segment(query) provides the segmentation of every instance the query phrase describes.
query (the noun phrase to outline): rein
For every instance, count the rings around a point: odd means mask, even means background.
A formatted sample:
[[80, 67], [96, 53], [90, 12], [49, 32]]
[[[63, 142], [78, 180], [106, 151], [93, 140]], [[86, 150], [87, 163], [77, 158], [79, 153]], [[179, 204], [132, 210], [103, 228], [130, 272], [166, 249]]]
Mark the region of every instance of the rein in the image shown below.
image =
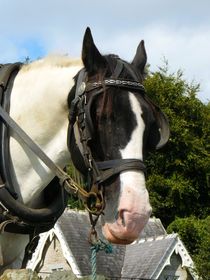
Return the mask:
[[[78, 184], [64, 171], [49, 158], [33, 140], [25, 133], [22, 129], [9, 115], [0, 105], [0, 116], [4, 123], [12, 129], [17, 135], [43, 162], [59, 179], [61, 184], [69, 194], [77, 195], [83, 202], [86, 205], [88, 205], [88, 200], [90, 199], [97, 198], [95, 194], [91, 192], [87, 192]], [[89, 212], [95, 212], [94, 209], [88, 209]]]
[[[99, 206], [97, 195], [92, 192], [87, 192], [82, 188], [64, 171], [51, 160], [40, 148], [21, 128], [9, 115], [10, 103], [10, 96], [14, 79], [21, 67], [22, 63], [12, 64], [0, 65], [0, 149], [0, 229], [0, 233], [5, 231], [9, 232], [25, 234], [31, 234], [35, 235], [48, 230], [52, 228], [57, 220], [63, 212], [67, 204], [67, 193], [69, 193], [79, 197], [83, 202], [89, 212], [94, 213], [98, 211], [94, 206], [96, 202]], [[10, 131], [13, 131], [21, 141], [25, 143], [45, 164], [58, 178], [55, 177], [46, 188], [50, 188], [55, 195], [51, 200], [49, 200], [44, 208], [38, 209], [30, 208], [19, 201], [16, 193], [12, 178], [14, 174], [10, 172], [11, 169], [9, 165], [10, 160], [9, 145]], [[93, 208], [88, 208], [88, 205]]]
[[[40, 148], [22, 129], [8, 114], [10, 105], [10, 95], [15, 77], [20, 69], [21, 63], [16, 64], [0, 65], [0, 121], [0, 150], [1, 154], [0, 183], [0, 234], [5, 231], [14, 233], [29, 234], [30, 238], [29, 242], [25, 249], [25, 255], [22, 263], [22, 267], [25, 267], [27, 260], [31, 258], [32, 254], [36, 247], [39, 239], [39, 233], [50, 230], [54, 225], [56, 221], [62, 214], [67, 204], [67, 199], [66, 192], [79, 197], [83, 202], [90, 214], [99, 215], [104, 207], [101, 204], [102, 199], [99, 200], [98, 195], [94, 192], [87, 192], [80, 186], [64, 171], [51, 160]], [[53, 188], [59, 187], [56, 197], [45, 208], [37, 209], [30, 208], [17, 200], [18, 196], [15, 192], [15, 188], [12, 182], [12, 176], [10, 172], [9, 160], [9, 145], [10, 131], [16, 134], [22, 142], [23, 142], [33, 151], [35, 155], [41, 159], [44, 163], [57, 177], [52, 180], [47, 187]], [[60, 186], [56, 183], [58, 177]]]

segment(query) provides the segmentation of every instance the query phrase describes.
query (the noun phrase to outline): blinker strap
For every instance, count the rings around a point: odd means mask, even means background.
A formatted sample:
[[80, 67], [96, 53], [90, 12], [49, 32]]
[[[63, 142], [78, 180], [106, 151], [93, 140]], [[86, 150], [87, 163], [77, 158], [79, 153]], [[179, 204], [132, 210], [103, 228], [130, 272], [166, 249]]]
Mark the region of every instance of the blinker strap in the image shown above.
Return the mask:
[[132, 77], [135, 81], [139, 81], [139, 77], [135, 71], [125, 62], [124, 65], [127, 70], [131, 75]]
[[120, 60], [118, 58], [117, 62], [114, 72], [111, 77], [116, 79], [117, 78], [119, 77], [123, 69], [124, 65], [124, 63]]

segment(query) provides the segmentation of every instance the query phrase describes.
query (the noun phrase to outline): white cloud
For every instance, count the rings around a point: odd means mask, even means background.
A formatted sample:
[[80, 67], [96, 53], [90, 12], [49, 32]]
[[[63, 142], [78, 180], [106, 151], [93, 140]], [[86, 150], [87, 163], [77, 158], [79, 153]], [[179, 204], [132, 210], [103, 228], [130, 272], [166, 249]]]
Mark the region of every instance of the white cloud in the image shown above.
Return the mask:
[[98, 44], [104, 53], [111, 52], [119, 54], [123, 59], [132, 60], [139, 42], [141, 39], [145, 39], [145, 44], [148, 56], [148, 61], [153, 71], [157, 70], [157, 68], [163, 64], [164, 57], [169, 63], [169, 69], [171, 72], [175, 72], [179, 69], [183, 70], [185, 77], [189, 82], [194, 81], [201, 84], [201, 90], [198, 96], [203, 102], [210, 101], [210, 69], [209, 65], [210, 61], [210, 27], [200, 27], [191, 29], [185, 28], [179, 30], [161, 25], [157, 26], [148, 25], [141, 29], [141, 33], [137, 30], [130, 31], [129, 33], [123, 33], [107, 40], [99, 40], [100, 44]]
[[151, 45], [150, 49], [151, 53], [151, 64], [160, 65], [161, 55], [166, 57], [172, 70], [175, 71], [181, 68], [184, 72], [186, 78], [189, 81], [195, 80], [195, 82], [201, 83], [201, 91], [199, 97], [204, 101], [210, 100], [210, 90], [209, 92], [210, 84], [209, 78], [210, 76], [210, 69], [209, 65], [210, 59], [210, 25], [208, 28], [204, 27], [200, 27], [192, 29], [173, 30], [169, 28], [162, 28], [151, 30], [151, 32], [147, 29], [147, 38]]
[[[15, 1], [11, 4], [9, 0], [0, 0], [1, 8], [0, 28], [1, 40], [0, 50], [1, 56], [0, 62], [13, 61], [28, 56], [34, 58], [45, 53], [54, 52], [68, 53], [72, 56], [79, 56], [81, 51], [82, 38], [86, 27], [89, 25], [92, 29], [95, 41], [101, 50], [106, 53], [115, 53], [130, 61], [133, 57], [140, 39], [144, 39], [146, 44], [148, 55], [148, 60], [153, 69], [162, 64], [163, 55], [168, 59], [170, 68], [174, 71], [180, 68], [184, 70], [186, 78], [190, 81], [194, 78], [197, 82], [201, 82], [201, 88], [204, 93], [202, 99], [205, 101], [210, 100], [210, 68], [208, 64], [210, 61], [210, 35], [209, 12], [210, 5], [209, 0], [202, 0], [202, 5], [201, 2], [187, 0], [185, 1], [178, 0], [172, 3], [166, 0], [150, 0], [142, 2], [138, 0], [127, 1], [113, 0], [108, 0], [103, 3], [97, 0], [86, 1], [82, 0], [73, 1], [65, 0], [47, 0], [43, 1], [21, 0]], [[34, 47], [26, 42], [34, 42]]]

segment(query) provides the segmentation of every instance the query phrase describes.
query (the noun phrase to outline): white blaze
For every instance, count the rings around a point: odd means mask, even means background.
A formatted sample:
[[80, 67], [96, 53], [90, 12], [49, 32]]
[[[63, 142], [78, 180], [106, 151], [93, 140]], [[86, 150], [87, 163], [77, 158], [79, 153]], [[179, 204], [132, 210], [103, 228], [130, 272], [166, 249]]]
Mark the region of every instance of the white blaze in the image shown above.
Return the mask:
[[[135, 115], [136, 119], [137, 125], [133, 132], [132, 133], [131, 138], [126, 147], [125, 148], [120, 150], [121, 155], [123, 159], [138, 159], [143, 160], [143, 135], [145, 127], [144, 121], [143, 121], [142, 117], [142, 113], [143, 113], [139, 102], [134, 94], [130, 92], [129, 94], [129, 98], [132, 110]], [[139, 190], [145, 191], [145, 180], [143, 172], [127, 171], [122, 173], [121, 172], [120, 178], [122, 186], [122, 189], [129, 185], [129, 188], [134, 187], [135, 189], [135, 187], [139, 188]]]
[[134, 158], [143, 160], [143, 152], [142, 154], [143, 146], [143, 135], [145, 127], [144, 120], [143, 122], [142, 115], [142, 110], [138, 101], [136, 97], [133, 93], [130, 92], [129, 94], [129, 98], [132, 110], [135, 115], [137, 123], [137, 125], [131, 136], [131, 139], [127, 145], [124, 149], [120, 150], [122, 158]]
[[[143, 172], [133, 170], [135, 171], [125, 171], [120, 174], [121, 188], [121, 197], [119, 205], [119, 209], [125, 209], [128, 211], [141, 213], [139, 214], [143, 215], [151, 211], [151, 207], [149, 201], [149, 196], [146, 187], [145, 181], [145, 177]], [[130, 140], [124, 149], [120, 150], [123, 159], [138, 159], [143, 160], [143, 136], [145, 128], [145, 124], [142, 117], [142, 110], [139, 101], [133, 93], [129, 93], [129, 98], [132, 110], [135, 115], [137, 124], [131, 136]]]
[[[115, 243], [124, 244], [128, 244], [132, 242], [139, 237], [140, 232], [141, 232], [148, 220], [151, 213], [151, 207], [149, 201], [149, 197], [148, 192], [146, 188], [145, 181], [145, 177], [143, 172], [139, 170], [133, 170], [131, 171], [125, 171], [120, 174], [120, 194], [118, 208], [118, 217], [114, 222], [105, 224], [103, 230], [104, 234], [109, 241]], [[137, 124], [135, 128], [132, 133], [130, 140], [124, 149], [121, 149], [120, 152], [123, 159], [138, 159], [143, 160], [143, 137], [145, 126], [142, 116], [142, 110], [137, 98], [133, 93], [129, 93], [129, 99], [132, 110], [135, 115]]]

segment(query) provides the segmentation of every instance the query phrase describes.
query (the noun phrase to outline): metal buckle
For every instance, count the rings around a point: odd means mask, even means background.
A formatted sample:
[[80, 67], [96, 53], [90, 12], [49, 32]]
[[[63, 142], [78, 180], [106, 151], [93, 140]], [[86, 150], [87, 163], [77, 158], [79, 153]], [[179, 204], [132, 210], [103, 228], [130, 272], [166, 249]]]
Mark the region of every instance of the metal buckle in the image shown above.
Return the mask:
[[85, 91], [86, 87], [86, 83], [84, 82], [82, 82], [78, 89], [78, 95], [81, 96]]

